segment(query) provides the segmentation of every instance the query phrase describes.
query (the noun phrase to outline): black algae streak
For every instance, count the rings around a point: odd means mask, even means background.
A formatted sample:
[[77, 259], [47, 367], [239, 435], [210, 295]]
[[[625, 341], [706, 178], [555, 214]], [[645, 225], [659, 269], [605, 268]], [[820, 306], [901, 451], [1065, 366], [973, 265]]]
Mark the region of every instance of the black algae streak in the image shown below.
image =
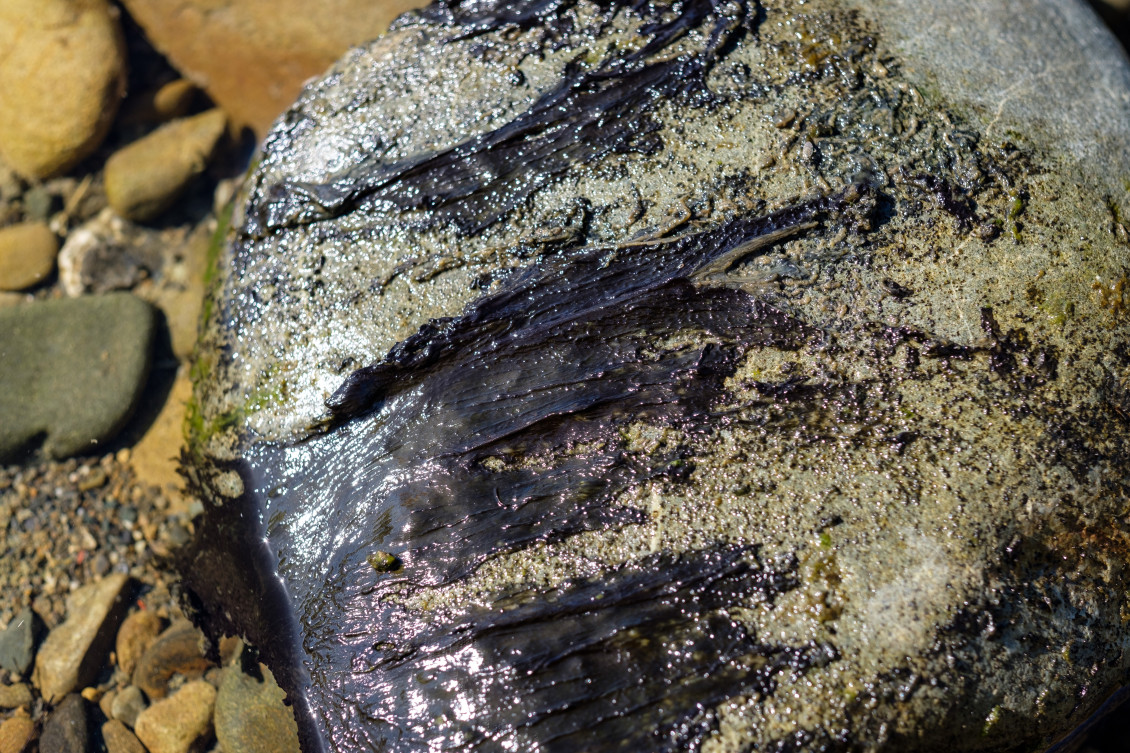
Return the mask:
[[[401, 210], [426, 210], [427, 223], [452, 222], [462, 234], [472, 235], [492, 225], [575, 164], [592, 164], [611, 154], [652, 153], [660, 147], [659, 125], [649, 114], [663, 102], [674, 102], [689, 108], [710, 100], [704, 79], [737, 31], [753, 23], [749, 8], [736, 2], [728, 13], [714, 13], [723, 0], [689, 0], [678, 5], [672, 20], [653, 19], [640, 30], [649, 40], [635, 53], [611, 56], [589, 71], [577, 60], [567, 66], [560, 84], [539, 98], [530, 109], [506, 125], [445, 150], [388, 163], [379, 157], [368, 159], [323, 183], [284, 181], [266, 188], [260, 204], [250, 208], [244, 233], [255, 238], [283, 228], [339, 217], [370, 206], [393, 206]], [[433, 6], [427, 12], [451, 15], [451, 22], [471, 34], [513, 25], [522, 26], [561, 13], [569, 4], [564, 2]], [[673, 43], [708, 20], [713, 24], [705, 50], [671, 57], [661, 54]], [[648, 20], [651, 6], [640, 5], [634, 10]]]
[[[725, 611], [733, 604], [766, 601], [797, 585], [792, 572], [773, 572], [758, 565], [750, 548], [729, 546], [678, 556], [660, 554], [596, 578], [569, 583], [529, 598], [528, 594], [499, 599], [488, 607], [469, 608], [438, 620], [405, 612], [390, 613], [386, 629], [360, 660], [376, 681], [370, 688], [356, 688], [362, 716], [370, 722], [364, 742], [369, 748], [409, 751], [539, 750], [548, 753], [583, 751], [695, 751], [715, 724], [709, 709], [737, 694], [773, 694], [780, 673], [800, 673], [836, 658], [833, 648], [821, 645], [784, 646], [760, 642]], [[461, 706], [458, 722], [450, 712]]]

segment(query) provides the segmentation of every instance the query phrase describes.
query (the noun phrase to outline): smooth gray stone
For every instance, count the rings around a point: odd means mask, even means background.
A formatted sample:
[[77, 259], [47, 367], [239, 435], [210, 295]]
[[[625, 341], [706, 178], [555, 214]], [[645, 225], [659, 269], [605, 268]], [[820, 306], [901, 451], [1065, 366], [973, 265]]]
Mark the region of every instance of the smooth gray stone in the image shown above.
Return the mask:
[[0, 635], [0, 668], [26, 676], [34, 658], [36, 646], [44, 634], [45, 626], [37, 614], [29, 608], [25, 608], [11, 620], [8, 626]]
[[[667, 15], [643, 18], [586, 4], [547, 4], [546, 22], [500, 29], [506, 11], [489, 3], [405, 15], [385, 37], [353, 51], [310, 87], [271, 132], [234, 216], [203, 334], [190, 441], [190, 475], [208, 503], [185, 572], [207, 631], [240, 630], [291, 695], [306, 750], [573, 749], [865, 751], [1040, 750], [1060, 740], [1125, 684], [1130, 670], [1130, 538], [1130, 67], [1092, 13], [1076, 0], [1007, 3], [823, 0], [709, 4], [687, 1]], [[677, 86], [630, 76], [688, 60]], [[658, 38], [679, 12], [695, 18], [688, 33]], [[544, 146], [560, 133], [581, 134], [558, 152]], [[694, 60], [711, 60], [704, 85], [695, 79]], [[612, 89], [619, 110], [593, 102]], [[728, 36], [734, 18], [751, 31]]]
[[149, 369], [156, 324], [153, 307], [129, 294], [111, 294], [102, 296], [42, 301], [0, 310], [0, 379], [5, 387], [0, 393], [0, 462], [10, 462], [41, 446], [43, 453], [56, 458], [96, 451], [122, 428], [131, 415], [145, 385]]

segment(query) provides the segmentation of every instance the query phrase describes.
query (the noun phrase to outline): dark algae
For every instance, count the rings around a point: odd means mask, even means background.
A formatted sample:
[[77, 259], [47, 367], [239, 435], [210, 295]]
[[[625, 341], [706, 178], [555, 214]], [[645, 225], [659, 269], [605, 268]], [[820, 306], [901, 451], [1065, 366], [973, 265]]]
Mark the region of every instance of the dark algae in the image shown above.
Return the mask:
[[[613, 503], [629, 487], [649, 479], [685, 484], [690, 469], [679, 449], [649, 454], [630, 450], [623, 436], [630, 421], [675, 426], [689, 436], [711, 432], [736, 364], [752, 348], [797, 349], [813, 338], [814, 330], [739, 288], [725, 286], [721, 275], [731, 266], [762, 253], [781, 240], [854, 218], [871, 206], [865, 185], [851, 185], [834, 195], [815, 198], [762, 217], [738, 218], [713, 230], [619, 245], [568, 249], [542, 259], [472, 304], [461, 317], [430, 322], [377, 363], [354, 372], [331, 398], [324, 432], [290, 446], [258, 447], [241, 473], [249, 492], [239, 503], [261, 509], [270, 555], [247, 565], [252, 571], [277, 565], [289, 592], [276, 606], [281, 613], [297, 610], [316, 708], [342, 710], [341, 698], [373, 697], [372, 724], [359, 726], [326, 716], [307, 735], [366, 734], [370, 749], [428, 750], [418, 701], [386, 707], [389, 663], [396, 677], [414, 677], [422, 668], [401, 657], [356, 674], [367, 644], [396, 646], [396, 636], [416, 634], [413, 621], [385, 602], [389, 594], [454, 583], [496, 555], [586, 531], [644, 522], [644, 512]], [[485, 697], [506, 693], [519, 705], [507, 707], [516, 739], [557, 751], [611, 744], [616, 732], [665, 730], [689, 744], [702, 735], [685, 726], [702, 714], [701, 700], [769, 683], [784, 649], [759, 649], [773, 657], [749, 687], [734, 681], [745, 674], [714, 653], [689, 652], [673, 677], [652, 671], [621, 645], [651, 607], [663, 624], [681, 598], [698, 605], [705, 582], [718, 597], [727, 581], [714, 582], [712, 554], [669, 570], [704, 568], [697, 576], [651, 573], [650, 579], [685, 579], [689, 594], [670, 593], [633, 569], [521, 611], [532, 615], [521, 640], [534, 641], [583, 598], [609, 597], [598, 606], [603, 637], [580, 662], [594, 673], [584, 684], [603, 694], [612, 682], [628, 683], [622, 700], [607, 707], [600, 696], [526, 694], [520, 685], [482, 687]], [[451, 750], [499, 749], [500, 740], [482, 732], [451, 734]], [[412, 691], [434, 714], [450, 701], [439, 681]], [[436, 657], [418, 648], [419, 662], [439, 662], [462, 676], [455, 654]], [[640, 706], [654, 725], [619, 718]], [[498, 709], [489, 700], [483, 714], [498, 721]], [[252, 622], [279, 621], [279, 616], [251, 615]], [[648, 593], [662, 603], [647, 607]], [[375, 620], [373, 609], [391, 612]]]
[[[427, 210], [430, 222], [452, 221], [465, 234], [474, 234], [494, 223], [573, 165], [592, 163], [611, 153], [650, 152], [660, 148], [659, 123], [648, 114], [663, 102], [678, 101], [687, 106], [706, 103], [711, 98], [704, 81], [724, 47], [753, 15], [742, 3], [722, 3], [718, 0], [687, 0], [675, 5], [670, 19], [647, 4], [634, 7], [638, 13], [659, 15], [641, 30], [649, 39], [638, 51], [606, 58], [590, 71], [576, 61], [568, 66], [559, 85], [540, 97], [529, 110], [502, 127], [445, 150], [389, 164], [379, 158], [360, 164], [326, 183], [286, 182], [269, 187], [265, 202], [250, 215], [246, 231], [251, 235], [330, 218], [386, 203], [403, 210]], [[432, 6], [428, 15], [445, 17], [468, 34], [548, 19], [565, 9], [566, 2], [525, 3]], [[706, 26], [710, 41], [701, 51], [676, 55], [664, 54], [690, 30]], [[725, 5], [725, 13], [715, 13], [719, 4]], [[621, 6], [608, 2], [613, 12]]]

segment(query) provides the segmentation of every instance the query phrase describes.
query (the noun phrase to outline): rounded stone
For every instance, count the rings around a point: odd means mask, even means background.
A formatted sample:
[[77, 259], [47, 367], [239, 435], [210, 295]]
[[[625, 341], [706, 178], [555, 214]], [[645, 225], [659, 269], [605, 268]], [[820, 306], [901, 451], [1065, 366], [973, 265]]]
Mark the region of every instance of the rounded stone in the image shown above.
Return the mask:
[[100, 445], [113, 437], [131, 415], [147, 379], [155, 328], [153, 309], [135, 296], [124, 294], [42, 301], [0, 309], [0, 351], [4, 358], [6, 388], [0, 395], [0, 460], [6, 463], [39, 446], [49, 456], [60, 457], [97, 450]]
[[154, 703], [139, 714], [134, 732], [149, 753], [187, 753], [208, 741], [212, 731], [212, 716], [216, 693], [215, 689], [204, 680], [196, 680], [185, 685], [172, 695]]
[[108, 202], [115, 212], [128, 219], [140, 222], [152, 220], [173, 205], [194, 178], [203, 172], [226, 129], [226, 117], [220, 109], [213, 110], [166, 124], [113, 154], [107, 162], [105, 172], [105, 187]]
[[0, 228], [0, 290], [19, 291], [35, 286], [47, 278], [55, 268], [55, 262], [59, 247], [58, 239], [44, 222], [27, 222]]
[[133, 684], [143, 690], [150, 699], [164, 698], [168, 692], [169, 681], [175, 674], [195, 679], [201, 677], [212, 664], [204, 657], [204, 637], [188, 620], [181, 620], [173, 624], [152, 642], [138, 660], [132, 676]]
[[29, 717], [16, 716], [0, 722], [0, 753], [24, 753], [29, 750], [36, 739], [37, 726]]
[[43, 178], [66, 171], [92, 152], [101, 142], [113, 120], [125, 87], [125, 58], [124, 43], [115, 8], [105, 0], [6, 0], [0, 7], [0, 48], [6, 52], [0, 60], [0, 155], [15, 170], [28, 178]]
[[162, 631], [162, 621], [152, 610], [139, 610], [126, 617], [118, 631], [115, 644], [115, 651], [118, 665], [126, 675], [131, 675], [139, 659]]
[[664, 7], [578, 2], [439, 4], [402, 18], [386, 36], [349, 54], [303, 95], [268, 136], [216, 265], [190, 422], [190, 477], [209, 502], [184, 563], [186, 584], [209, 632], [238, 631], [258, 649], [291, 699], [306, 748], [476, 749], [902, 751], [1043, 749], [1070, 731], [1126, 682], [1130, 605], [1126, 549], [1130, 496], [1130, 67], [1090, 10], [1073, 0], [1034, 0], [998, 7], [968, 0], [692, 2]]

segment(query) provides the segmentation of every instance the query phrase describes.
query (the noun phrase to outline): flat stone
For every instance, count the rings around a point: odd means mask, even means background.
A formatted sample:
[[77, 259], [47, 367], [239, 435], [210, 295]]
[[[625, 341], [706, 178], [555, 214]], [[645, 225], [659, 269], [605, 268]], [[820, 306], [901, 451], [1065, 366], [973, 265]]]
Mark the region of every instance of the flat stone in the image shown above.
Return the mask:
[[133, 684], [143, 690], [150, 699], [164, 698], [168, 692], [168, 681], [177, 674], [194, 679], [201, 677], [212, 664], [204, 656], [204, 638], [200, 631], [184, 619], [173, 624], [154, 640], [139, 659], [132, 676]]
[[212, 714], [217, 690], [203, 680], [196, 680], [185, 685], [169, 697], [156, 702], [139, 715], [135, 729], [136, 735], [150, 753], [186, 753], [212, 735]]
[[110, 717], [120, 721], [131, 728], [135, 728], [137, 718], [148, 705], [146, 698], [140, 689], [133, 685], [128, 685], [116, 695], [111, 706]]
[[0, 395], [0, 462], [10, 462], [39, 444], [47, 455], [59, 458], [83, 452], [92, 452], [115, 435], [131, 415], [147, 378], [155, 329], [154, 313], [149, 305], [129, 294], [111, 294], [97, 297], [40, 301], [17, 307], [0, 309], [0, 351], [6, 355], [5, 390]]
[[25, 608], [16, 615], [0, 635], [0, 668], [25, 676], [33, 661], [36, 647], [45, 632], [45, 626], [37, 614], [31, 608]]
[[23, 706], [30, 706], [32, 700], [31, 689], [26, 683], [15, 683], [10, 685], [0, 685], [0, 708], [5, 709], [11, 709]]
[[0, 722], [0, 753], [25, 753], [30, 750], [37, 736], [37, 725], [30, 719], [26, 717], [16, 716]]
[[185, 586], [213, 638], [235, 626], [292, 698], [303, 744], [344, 753], [354, 744], [405, 751], [497, 749], [930, 752], [962, 750], [1046, 751], [1127, 683], [1130, 564], [1130, 65], [1091, 11], [1073, 0], [988, 4], [971, 0], [776, 0], [675, 4], [485, 2], [436, 5], [405, 17], [383, 38], [351, 52], [306, 91], [269, 134], [221, 253], [200, 346], [186, 465], [204, 506], [185, 562]]
[[80, 695], [72, 694], [66, 696], [54, 711], [50, 714], [45, 722], [39, 745], [40, 753], [91, 753], [97, 748], [93, 743], [91, 732], [90, 710], [86, 701]]
[[32, 287], [46, 279], [54, 269], [59, 245], [55, 234], [42, 222], [27, 222], [0, 228], [0, 290], [17, 291]]
[[115, 651], [119, 668], [127, 675], [132, 675], [138, 660], [162, 631], [162, 621], [152, 610], [139, 610], [126, 617], [118, 631], [115, 644]]
[[226, 116], [220, 109], [213, 110], [166, 124], [118, 151], [107, 161], [105, 171], [105, 189], [110, 206], [121, 216], [137, 222], [152, 220], [173, 205], [194, 178], [203, 172], [226, 128]]
[[107, 0], [6, 0], [0, 7], [0, 48], [6, 52], [0, 62], [0, 155], [13, 169], [27, 177], [41, 178], [67, 171], [100, 145], [113, 120], [125, 87], [125, 49], [116, 9]]
[[125, 726], [121, 721], [111, 720], [102, 725], [101, 730], [107, 753], [147, 753], [146, 749], [130, 729]]
[[65, 621], [50, 631], [37, 653], [33, 682], [48, 703], [56, 703], [73, 690], [90, 684], [104, 665], [118, 627], [128, 607], [126, 588], [130, 578], [125, 574], [116, 573], [80, 588], [68, 597]]
[[224, 753], [300, 753], [297, 728], [292, 708], [284, 703], [285, 694], [278, 686], [273, 676], [265, 666], [260, 667], [262, 678], [258, 679], [243, 673], [236, 664], [226, 669], [217, 695], [214, 719], [216, 737]]
[[309, 5], [299, 0], [128, 0], [124, 5], [145, 30], [147, 36], [185, 75], [199, 84], [240, 125], [250, 125], [261, 137], [273, 121], [291, 103], [307, 80], [320, 74], [352, 46], [376, 37], [401, 12], [424, 4], [418, 0], [324, 0], [312, 14]]

